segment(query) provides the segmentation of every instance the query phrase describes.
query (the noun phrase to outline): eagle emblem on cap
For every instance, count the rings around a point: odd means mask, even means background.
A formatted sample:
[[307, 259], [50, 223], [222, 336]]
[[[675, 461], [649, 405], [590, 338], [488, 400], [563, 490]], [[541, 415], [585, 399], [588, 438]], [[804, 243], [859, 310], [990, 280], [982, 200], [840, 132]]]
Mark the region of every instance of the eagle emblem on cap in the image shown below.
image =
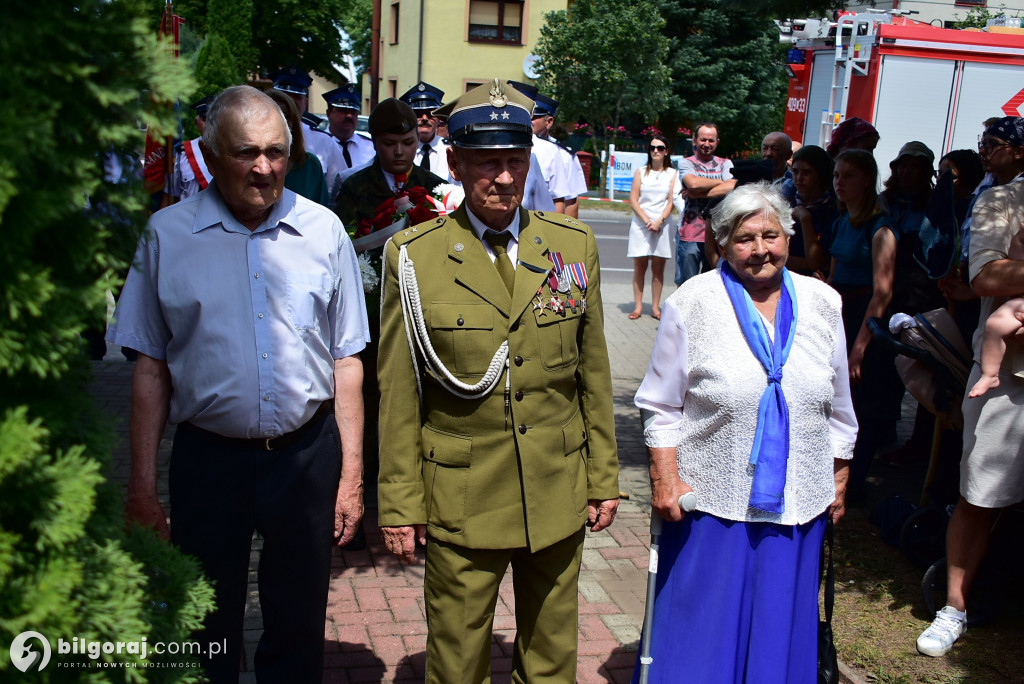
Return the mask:
[[489, 92], [489, 101], [492, 106], [500, 108], [506, 106], [508, 102], [502, 83], [497, 77], [492, 82]]

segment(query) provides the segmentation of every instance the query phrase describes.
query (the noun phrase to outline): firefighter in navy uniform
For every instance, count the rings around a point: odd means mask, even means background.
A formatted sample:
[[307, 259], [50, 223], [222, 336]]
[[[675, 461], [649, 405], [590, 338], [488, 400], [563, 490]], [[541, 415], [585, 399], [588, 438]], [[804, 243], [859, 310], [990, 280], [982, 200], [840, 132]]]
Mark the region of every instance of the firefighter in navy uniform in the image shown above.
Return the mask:
[[444, 92], [432, 85], [421, 81], [415, 86], [404, 93], [399, 99], [410, 105], [417, 117], [417, 129], [419, 144], [414, 162], [416, 166], [426, 169], [444, 179], [449, 180], [447, 156], [447, 146], [438, 132], [439, 121], [432, 111], [443, 106]]

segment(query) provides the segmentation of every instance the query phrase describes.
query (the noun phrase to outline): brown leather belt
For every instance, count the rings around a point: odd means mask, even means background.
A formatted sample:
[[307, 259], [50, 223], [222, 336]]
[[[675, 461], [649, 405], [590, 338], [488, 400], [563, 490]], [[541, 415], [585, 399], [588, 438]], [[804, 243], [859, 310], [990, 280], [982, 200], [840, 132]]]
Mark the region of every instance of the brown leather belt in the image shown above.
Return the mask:
[[307, 422], [292, 432], [272, 438], [237, 438], [227, 437], [196, 426], [189, 422], [184, 422], [178, 425], [178, 429], [184, 428], [210, 441], [239, 448], [256, 448], [271, 451], [288, 447], [296, 442], [325, 416], [333, 410], [333, 399], [324, 400], [314, 414]]

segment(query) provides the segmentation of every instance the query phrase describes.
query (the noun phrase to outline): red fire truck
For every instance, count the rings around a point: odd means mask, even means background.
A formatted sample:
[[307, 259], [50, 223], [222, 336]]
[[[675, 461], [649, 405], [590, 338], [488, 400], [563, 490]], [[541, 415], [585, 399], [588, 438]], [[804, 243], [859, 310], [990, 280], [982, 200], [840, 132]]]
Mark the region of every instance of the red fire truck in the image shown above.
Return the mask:
[[835, 125], [855, 115], [872, 123], [881, 135], [875, 155], [881, 166], [895, 157], [901, 145], [914, 139], [926, 143], [939, 157], [952, 149], [975, 148], [985, 119], [995, 116], [1020, 116], [1024, 98], [1024, 33], [1019, 29], [996, 27], [983, 31], [942, 29], [887, 12], [841, 16], [836, 23], [812, 20], [794, 23], [789, 61], [790, 79], [784, 131], [796, 141], [826, 147]]

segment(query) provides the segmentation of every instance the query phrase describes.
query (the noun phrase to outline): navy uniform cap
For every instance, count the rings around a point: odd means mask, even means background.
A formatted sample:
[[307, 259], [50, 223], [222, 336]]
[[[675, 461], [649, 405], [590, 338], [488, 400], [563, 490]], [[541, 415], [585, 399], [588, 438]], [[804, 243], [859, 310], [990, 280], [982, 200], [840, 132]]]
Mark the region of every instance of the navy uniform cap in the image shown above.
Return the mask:
[[295, 66], [288, 66], [270, 75], [270, 77], [273, 81], [273, 88], [283, 92], [300, 95], [308, 95], [309, 88], [313, 80], [307, 72]]
[[535, 101], [534, 116], [544, 115], [554, 117], [557, 111], [558, 101], [538, 93], [534, 99]]
[[208, 109], [214, 98], [212, 95], [203, 98], [190, 105], [191, 109], [201, 118], [205, 119], [207, 114]]
[[444, 92], [435, 86], [422, 81], [415, 86], [406, 91], [399, 99], [408, 104], [415, 110], [421, 110], [426, 109], [433, 110], [444, 105], [443, 100]]
[[360, 110], [361, 108], [360, 96], [354, 84], [349, 83], [327, 92], [323, 94], [323, 98], [329, 107], [342, 108]]
[[532, 100], [535, 100], [538, 93], [539, 92], [537, 87], [533, 85], [509, 79], [508, 84]]
[[371, 137], [386, 134], [404, 134], [415, 130], [417, 126], [417, 118], [409, 105], [395, 98], [389, 98], [382, 101], [374, 108], [369, 116], [368, 126]]
[[531, 115], [533, 107], [532, 100], [495, 78], [490, 83], [482, 85], [469, 91], [457, 99], [434, 111], [435, 116], [447, 119], [449, 134], [448, 139], [453, 146], [467, 148], [490, 148], [495, 149], [532, 147], [532, 136]]

